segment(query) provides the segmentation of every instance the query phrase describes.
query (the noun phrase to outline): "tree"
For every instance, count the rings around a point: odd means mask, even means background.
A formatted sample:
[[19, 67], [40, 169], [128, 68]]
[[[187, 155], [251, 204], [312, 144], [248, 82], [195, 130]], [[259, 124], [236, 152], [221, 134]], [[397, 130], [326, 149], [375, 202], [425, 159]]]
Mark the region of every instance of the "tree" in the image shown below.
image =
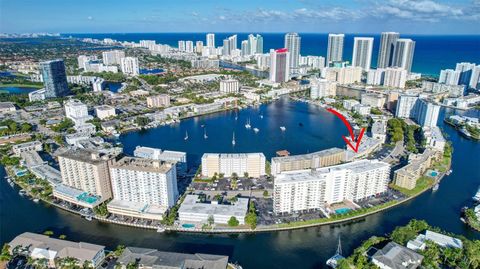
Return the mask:
[[115, 252], [113, 252], [116, 257], [118, 257], [122, 254], [126, 247], [123, 245], [118, 245], [114, 251]]
[[266, 190], [264, 190], [263, 195], [264, 197], [268, 197], [269, 196], [269, 192]]
[[2, 248], [0, 256], [0, 261], [7, 261], [11, 259], [10, 250], [10, 246], [6, 243], [5, 243]]
[[249, 173], [248, 172], [244, 172], [244, 178], [249, 178]]
[[135, 119], [135, 123], [139, 126], [143, 128], [145, 126], [151, 122], [152, 121], [148, 118], [143, 116], [140, 116]]
[[65, 240], [67, 237], [67, 236], [63, 234], [59, 236], [59, 239]]
[[209, 216], [207, 221], [209, 225], [213, 225], [214, 223], [214, 219], [213, 215], [211, 215]]
[[51, 236], [55, 233], [54, 232], [50, 230], [46, 230], [46, 232], [45, 230], [43, 234], [47, 236]]
[[235, 216], [232, 216], [228, 221], [228, 225], [232, 227], [235, 227], [239, 225], [239, 222]]

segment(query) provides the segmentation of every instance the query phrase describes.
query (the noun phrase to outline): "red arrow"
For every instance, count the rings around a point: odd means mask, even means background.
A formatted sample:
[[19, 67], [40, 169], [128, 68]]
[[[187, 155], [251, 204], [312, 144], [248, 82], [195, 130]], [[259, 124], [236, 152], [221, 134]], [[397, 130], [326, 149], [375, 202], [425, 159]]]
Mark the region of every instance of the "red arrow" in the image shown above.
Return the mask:
[[[351, 142], [347, 137], [343, 136], [342, 136], [344, 140], [347, 144], [353, 151], [357, 153], [362, 138], [366, 128], [362, 128], [359, 135], [357, 139], [355, 139], [355, 138], [352, 127], [345, 117], [340, 113], [332, 108], [329, 108], [326, 110], [335, 115], [342, 120], [342, 121], [346, 126], [347, 127], [350, 134], [351, 140]], [[353, 145], [353, 141], [357, 141], [356, 142], [355, 146]]]

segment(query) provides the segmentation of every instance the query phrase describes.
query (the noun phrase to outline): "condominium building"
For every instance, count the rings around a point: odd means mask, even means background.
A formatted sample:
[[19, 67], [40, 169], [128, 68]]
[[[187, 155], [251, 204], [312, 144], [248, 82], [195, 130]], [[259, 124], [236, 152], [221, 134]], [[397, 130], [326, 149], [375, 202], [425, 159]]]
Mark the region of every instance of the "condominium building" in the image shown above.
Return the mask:
[[458, 84], [461, 85], [469, 85], [471, 77], [472, 77], [472, 72], [475, 67], [475, 63], [461, 62], [462, 63], [457, 63], [456, 66], [455, 71], [459, 73], [459, 79]]
[[[122, 203], [125, 205], [123, 214], [128, 214], [128, 209], [139, 204], [157, 207], [155, 211], [160, 214], [164, 213], [167, 209], [175, 204], [179, 194], [177, 186], [176, 168], [174, 164], [156, 160], [125, 156], [119, 159], [112, 161], [110, 165], [111, 182], [114, 201], [118, 201], [115, 209], [121, 208]], [[114, 211], [119, 214], [119, 211]]]
[[307, 169], [314, 169], [339, 164], [346, 161], [345, 150], [338, 148], [332, 148], [308, 154], [297, 155], [282, 157], [273, 157], [271, 161], [271, 174], [275, 176], [281, 173], [291, 171]]
[[49, 98], [62, 97], [70, 94], [70, 90], [68, 86], [65, 68], [64, 61], [60, 59], [55, 60], [47, 61], [40, 63], [40, 67], [45, 88], [45, 98]]
[[325, 78], [329, 81], [334, 81], [339, 83], [340, 84], [352, 84], [358, 82], [360, 82], [362, 77], [362, 68], [360, 67], [354, 67], [351, 66], [347, 67], [340, 67], [326, 68], [325, 73]]
[[185, 152], [175, 151], [163, 150], [156, 148], [137, 146], [133, 153], [135, 157], [145, 158], [154, 160], [158, 160], [166, 162], [176, 163], [177, 171], [178, 174], [185, 174], [187, 171], [187, 153]]
[[62, 184], [85, 192], [89, 195], [93, 195], [99, 197], [97, 200], [104, 201], [111, 198], [112, 196], [110, 180], [110, 175], [108, 167], [108, 162], [115, 157], [112, 155], [97, 153], [99, 152], [83, 149], [71, 149], [58, 155], [58, 159], [62, 180]]
[[97, 61], [98, 59], [99, 58], [95, 55], [79, 55], [77, 58], [78, 68], [86, 70], [86, 63], [87, 63], [91, 61]]
[[409, 118], [414, 117], [417, 109], [417, 105], [418, 97], [417, 95], [404, 94], [400, 94], [398, 98], [397, 103], [395, 115], [395, 117], [402, 118]]
[[376, 69], [374, 70], [372, 69], [368, 71], [367, 75], [367, 79], [366, 84], [369, 85], [373, 85], [375, 86], [384, 84], [384, 80], [385, 70], [383, 69]]
[[393, 62], [393, 54], [395, 46], [396, 43], [399, 37], [399, 33], [393, 32], [382, 32], [380, 42], [380, 46], [378, 56], [377, 64], [377, 68], [386, 68], [391, 66]]
[[400, 88], [405, 88], [408, 73], [406, 69], [400, 68], [396, 68], [392, 67], [394, 68], [386, 68], [385, 71], [384, 76], [383, 85], [387, 87]]
[[371, 67], [371, 62], [373, 47], [374, 38], [368, 37], [355, 37], [354, 39], [354, 43], [352, 61], [352, 66], [359, 67], [360, 67], [364, 70], [368, 71]]
[[397, 67], [399, 67], [405, 69], [410, 74], [413, 62], [413, 61], [415, 46], [415, 41], [414, 41], [410, 39], [406, 39], [400, 38], [399, 40], [398, 38], [394, 49], [392, 66]]
[[148, 107], [166, 107], [170, 106], [170, 96], [166, 94], [161, 94], [159, 95], [151, 96], [147, 97], [146, 101]]
[[417, 180], [423, 175], [432, 164], [434, 160], [438, 159], [438, 158], [441, 153], [438, 151], [430, 149], [426, 149], [422, 154], [410, 154], [408, 158], [408, 164], [394, 172], [394, 184], [400, 187], [411, 190], [415, 188]]
[[440, 83], [448, 85], [458, 85], [459, 83], [461, 73], [462, 72], [451, 69], [445, 69], [440, 71], [440, 74], [439, 78], [438, 83]]
[[470, 79], [469, 84], [469, 88], [474, 89], [480, 90], [480, 65], [476, 65], [472, 70], [471, 78]]
[[314, 99], [332, 96], [336, 96], [336, 90], [337, 82], [327, 81], [329, 80], [323, 79], [312, 79], [310, 82], [311, 86], [310, 91], [310, 98], [314, 100]]
[[235, 79], [227, 79], [225, 80], [221, 80], [220, 83], [220, 92], [229, 94], [231, 93], [235, 93], [233, 94], [239, 93], [239, 81]]
[[194, 51], [193, 41], [186, 41], [185, 44], [185, 51], [188, 53], [193, 53]]
[[64, 105], [66, 117], [72, 120], [75, 124], [76, 125], [82, 125], [86, 123], [86, 121], [90, 120], [94, 117], [88, 115], [88, 109], [87, 105], [84, 104], [78, 100], [74, 99], [69, 99], [71, 100], [66, 101]]
[[228, 154], [206, 153], [202, 157], [201, 161], [202, 167], [202, 175], [206, 177], [212, 177], [216, 174], [222, 174], [228, 177], [235, 173], [239, 176], [243, 176], [246, 172], [251, 177], [259, 177], [266, 174], [265, 169], [265, 157], [263, 153], [250, 153]]
[[285, 35], [284, 46], [288, 51], [289, 53], [289, 67], [292, 68], [298, 68], [299, 64], [300, 51], [301, 41], [301, 37], [297, 34], [299, 33], [288, 33]]
[[270, 53], [270, 73], [269, 75], [270, 81], [278, 83], [290, 81], [290, 69], [289, 58], [290, 58], [288, 49], [284, 48], [283, 49], [271, 50]]
[[183, 40], [179, 40], [178, 43], [178, 49], [180, 52], [184, 52], [186, 49], [186, 42]]
[[389, 182], [390, 166], [388, 163], [381, 162], [377, 160], [360, 160], [354, 162], [316, 169], [315, 171], [303, 170], [287, 172], [277, 175], [274, 181], [273, 207], [276, 214], [298, 212], [310, 210], [318, 210], [329, 204], [338, 203], [348, 200], [353, 201], [359, 201], [387, 191]]
[[102, 52], [103, 64], [108, 65], [120, 65], [121, 63], [121, 59], [125, 57], [125, 52], [121, 50], [110, 50], [112, 51], [108, 51]]
[[361, 96], [361, 104], [364, 105], [371, 106], [369, 107], [383, 108], [385, 104], [386, 99], [384, 95], [375, 93], [363, 93]]
[[196, 41], [195, 46], [195, 52], [201, 54], [203, 50], [204, 45], [203, 41]]
[[344, 35], [345, 34], [329, 34], [328, 37], [327, 59], [327, 65], [334, 62], [341, 62], [343, 59]]
[[111, 106], [107, 105], [101, 105], [95, 107], [95, 113], [98, 118], [102, 120], [112, 117], [113, 117], [116, 115], [115, 108]]
[[465, 95], [467, 88], [465, 85], [455, 85], [457, 84], [452, 85], [441, 83], [434, 82], [430, 81], [422, 81], [422, 87], [425, 91], [435, 93], [448, 93], [448, 97], [461, 97]]
[[121, 69], [124, 74], [132, 75], [133, 76], [138, 75], [140, 74], [139, 67], [138, 58], [134, 57], [123, 57], [125, 58], [121, 58]]
[[215, 46], [215, 34], [213, 33], [208, 33], [206, 36], [206, 46], [210, 48], [214, 48]]
[[397, 105], [395, 116], [401, 118], [410, 118], [415, 119], [417, 123], [424, 127], [432, 127], [437, 125], [438, 118], [440, 110], [440, 106], [435, 104], [427, 100], [422, 99], [415, 95], [400, 94]]

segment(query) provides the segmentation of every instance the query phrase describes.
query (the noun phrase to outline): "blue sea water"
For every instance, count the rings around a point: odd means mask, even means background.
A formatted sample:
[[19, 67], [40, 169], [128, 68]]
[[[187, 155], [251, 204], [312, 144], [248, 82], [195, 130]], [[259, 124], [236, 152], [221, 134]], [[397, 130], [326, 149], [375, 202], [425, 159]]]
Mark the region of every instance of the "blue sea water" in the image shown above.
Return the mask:
[[[416, 41], [414, 60], [412, 71], [430, 75], [438, 76], [441, 69], [450, 68], [454, 68], [457, 62], [471, 62], [480, 63], [480, 35], [404, 35], [400, 34], [402, 38], [410, 38]], [[65, 34], [65, 36], [84, 37], [88, 37], [101, 39], [106, 38], [112, 38], [121, 41], [125, 41], [154, 40], [158, 43], [167, 44], [176, 47], [179, 40], [183, 40], [202, 41], [206, 44], [206, 33], [116, 33], [114, 34]], [[315, 55], [326, 56], [327, 52], [327, 46], [328, 34], [322, 33], [301, 33], [301, 55]], [[376, 66], [380, 38], [380, 34], [346, 34], [344, 48], [344, 60], [351, 60], [353, 48], [353, 39], [355, 36], [374, 37], [374, 48], [372, 60], [372, 67]], [[260, 33], [264, 39], [264, 53], [273, 48], [279, 48], [284, 47], [284, 33]], [[223, 39], [235, 33], [216, 33], [215, 40], [217, 46], [221, 46]], [[240, 47], [240, 41], [247, 39], [248, 33], [238, 33], [238, 44]]]

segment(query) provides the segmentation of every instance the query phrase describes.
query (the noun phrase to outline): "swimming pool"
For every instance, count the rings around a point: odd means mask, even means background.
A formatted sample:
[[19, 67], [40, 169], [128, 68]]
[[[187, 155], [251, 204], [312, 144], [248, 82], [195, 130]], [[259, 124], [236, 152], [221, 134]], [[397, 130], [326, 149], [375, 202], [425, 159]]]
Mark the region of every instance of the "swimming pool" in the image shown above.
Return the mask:
[[196, 226], [193, 224], [183, 224], [182, 227], [185, 228], [193, 228]]
[[432, 171], [429, 173], [431, 177], [436, 177], [438, 174], [438, 172], [434, 171]]
[[88, 195], [90, 194], [86, 193], [87, 192], [83, 193], [78, 196], [77, 197], [78, 200], [81, 201], [85, 202], [89, 204], [93, 204], [97, 202], [99, 198], [93, 195]]
[[352, 209], [348, 208], [339, 208], [341, 209], [336, 209], [335, 212], [337, 214], [344, 214], [350, 211]]

